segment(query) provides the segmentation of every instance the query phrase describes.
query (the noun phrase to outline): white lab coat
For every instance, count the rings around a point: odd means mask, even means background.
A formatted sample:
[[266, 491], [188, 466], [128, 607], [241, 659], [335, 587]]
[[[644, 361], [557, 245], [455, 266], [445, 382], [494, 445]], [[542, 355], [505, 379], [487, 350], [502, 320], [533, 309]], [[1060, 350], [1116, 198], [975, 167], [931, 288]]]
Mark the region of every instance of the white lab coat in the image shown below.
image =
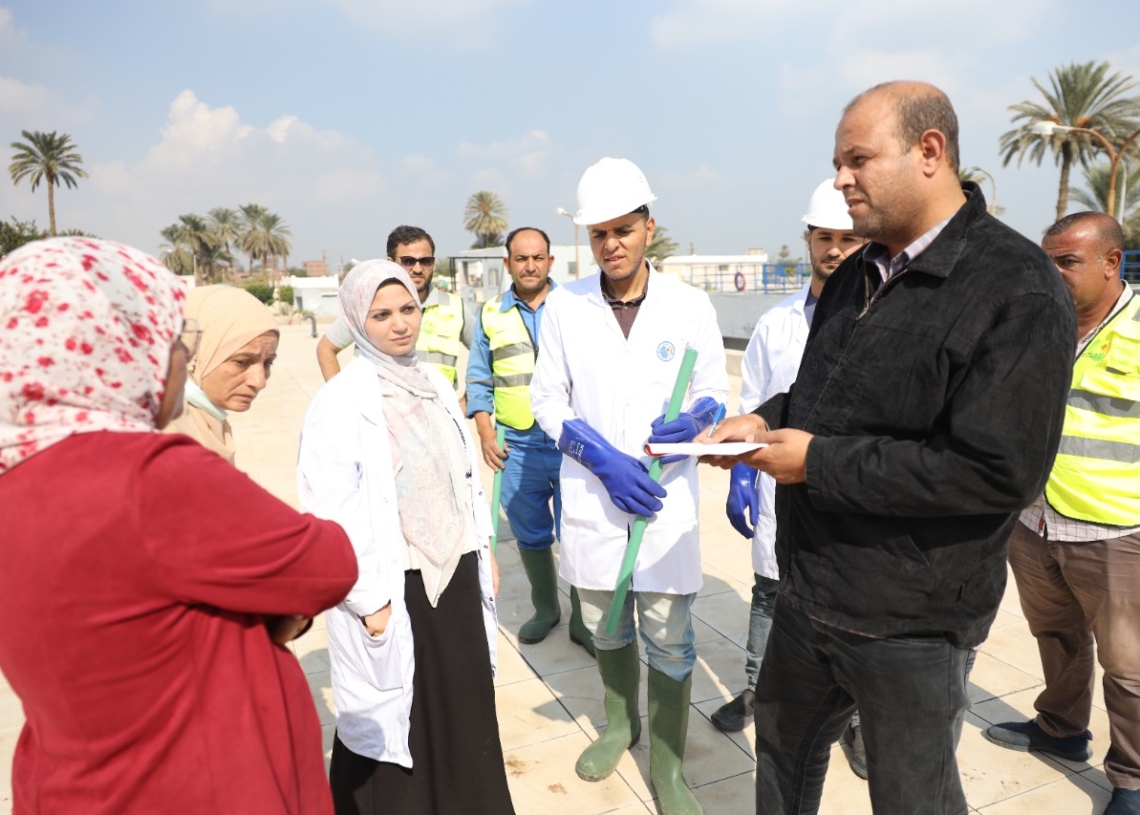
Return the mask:
[[[749, 413], [773, 396], [788, 391], [796, 379], [809, 331], [809, 325], [805, 316], [805, 307], [810, 289], [810, 280], [798, 293], [781, 301], [763, 314], [756, 325], [743, 356], [741, 369], [742, 379], [740, 414]], [[775, 510], [775, 480], [765, 473], [757, 472], [759, 505], [758, 518], [754, 531], [752, 558], [754, 572], [770, 579], [779, 579], [775, 550], [776, 527]]]
[[[359, 579], [344, 602], [326, 612], [338, 737], [353, 753], [410, 768], [412, 764], [408, 741], [415, 665], [412, 632], [404, 599], [406, 545], [401, 534], [390, 442], [375, 365], [360, 357], [320, 389], [305, 415], [297, 472], [301, 509], [342, 525], [352, 542], [359, 564]], [[494, 671], [497, 628], [489, 555], [489, 538], [492, 533], [490, 511], [478, 477], [469, 480], [476, 530], [483, 547], [478, 551], [484, 620]], [[425, 369], [445, 406], [460, 426], [471, 461], [472, 473], [478, 473], [477, 446], [472, 441], [451, 384], [429, 366]], [[359, 618], [374, 613], [391, 601], [391, 619], [381, 637], [370, 637]]]
[[[649, 464], [644, 448], [653, 422], [668, 405], [686, 345], [691, 345], [699, 351], [686, 403], [707, 396], [722, 402], [727, 398], [728, 386], [723, 342], [708, 294], [650, 270], [648, 289], [627, 341], [600, 290], [600, 273], [560, 286], [549, 294], [539, 335], [539, 352], [531, 385], [532, 410], [542, 429], [555, 440], [561, 436], [563, 422], [580, 417], [618, 449]], [[600, 481], [572, 457], [564, 455], [561, 468], [562, 513], [560, 575], [578, 588], [614, 591], [633, 517], [614, 506]], [[697, 462], [691, 458], [664, 467], [661, 483], [668, 493], [662, 510], [649, 521], [633, 576], [633, 590], [683, 594], [696, 593], [702, 584], [699, 544]]]

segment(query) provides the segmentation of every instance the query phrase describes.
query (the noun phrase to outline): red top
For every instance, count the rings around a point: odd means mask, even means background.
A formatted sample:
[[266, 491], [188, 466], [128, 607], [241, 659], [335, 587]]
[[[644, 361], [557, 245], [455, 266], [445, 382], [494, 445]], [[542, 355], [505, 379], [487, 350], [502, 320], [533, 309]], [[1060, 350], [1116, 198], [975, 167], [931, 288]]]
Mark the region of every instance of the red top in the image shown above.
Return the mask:
[[184, 437], [147, 433], [96, 432], [73, 436], [26, 460], [0, 478], [0, 668], [22, 701], [27, 720], [16, 749], [12, 772], [15, 813], [294, 813], [309, 815], [333, 812], [323, 765], [320, 725], [302, 668], [290, 651], [271, 642], [260, 615], [315, 614], [343, 600], [357, 578], [356, 558], [347, 536], [336, 524], [296, 513], [215, 454]]

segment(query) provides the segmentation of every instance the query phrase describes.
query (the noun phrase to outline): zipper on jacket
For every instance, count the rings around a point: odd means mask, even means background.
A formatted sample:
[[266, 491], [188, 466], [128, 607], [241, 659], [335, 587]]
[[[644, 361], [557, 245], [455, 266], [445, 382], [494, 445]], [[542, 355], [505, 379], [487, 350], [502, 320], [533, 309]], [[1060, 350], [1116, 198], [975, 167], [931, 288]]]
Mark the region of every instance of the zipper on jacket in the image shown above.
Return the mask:
[[857, 322], [863, 318], [868, 312], [871, 306], [899, 279], [909, 271], [909, 267], [901, 270], [886, 281], [872, 294], [867, 294], [869, 287], [865, 287], [865, 304], [863, 309], [856, 319]]

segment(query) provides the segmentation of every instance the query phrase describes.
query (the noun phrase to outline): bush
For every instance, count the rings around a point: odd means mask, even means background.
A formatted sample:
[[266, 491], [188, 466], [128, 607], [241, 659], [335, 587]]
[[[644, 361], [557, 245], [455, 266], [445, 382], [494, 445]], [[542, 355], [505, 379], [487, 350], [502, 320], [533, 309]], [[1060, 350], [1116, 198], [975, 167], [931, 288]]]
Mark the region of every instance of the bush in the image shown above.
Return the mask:
[[269, 305], [273, 300], [273, 287], [267, 284], [261, 283], [251, 283], [245, 286], [245, 290], [263, 303]]
[[280, 301], [287, 304], [292, 305], [294, 304], [294, 289], [290, 286], [281, 286], [279, 290]]

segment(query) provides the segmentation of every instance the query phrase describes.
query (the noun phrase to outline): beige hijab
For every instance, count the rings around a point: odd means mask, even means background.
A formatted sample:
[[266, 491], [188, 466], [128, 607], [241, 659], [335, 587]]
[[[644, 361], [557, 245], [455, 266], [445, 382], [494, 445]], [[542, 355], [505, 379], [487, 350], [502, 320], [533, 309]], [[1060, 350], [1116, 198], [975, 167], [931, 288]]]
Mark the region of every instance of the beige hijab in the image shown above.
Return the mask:
[[184, 317], [197, 321], [201, 334], [198, 351], [191, 363], [183, 414], [168, 426], [166, 431], [188, 435], [233, 464], [236, 451], [225, 411], [209, 402], [200, 389], [203, 379], [253, 339], [269, 331], [278, 332], [276, 321], [269, 309], [252, 295], [242, 289], [225, 286], [196, 287], [189, 293], [184, 308]]

